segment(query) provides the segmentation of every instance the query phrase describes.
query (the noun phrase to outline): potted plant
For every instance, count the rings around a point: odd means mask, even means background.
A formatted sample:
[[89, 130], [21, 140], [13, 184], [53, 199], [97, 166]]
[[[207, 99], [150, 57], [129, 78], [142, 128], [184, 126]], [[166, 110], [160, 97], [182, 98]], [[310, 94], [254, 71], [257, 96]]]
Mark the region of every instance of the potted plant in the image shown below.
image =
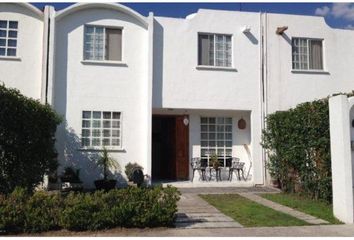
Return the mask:
[[102, 157], [98, 160], [97, 164], [98, 166], [103, 168], [103, 175], [104, 175], [103, 179], [98, 180], [94, 181], [95, 186], [97, 190], [104, 190], [108, 191], [115, 188], [116, 186], [117, 180], [113, 179], [108, 179], [108, 177], [110, 169], [119, 169], [119, 164], [112, 158], [108, 155], [108, 152], [106, 148], [103, 148], [103, 152]]
[[214, 155], [212, 155], [210, 159], [210, 163], [214, 169], [218, 169], [220, 165], [220, 163], [218, 159], [218, 157], [215, 153]]
[[128, 179], [128, 181], [133, 182], [133, 174], [135, 170], [141, 170], [142, 172], [143, 168], [139, 164], [135, 163], [131, 163], [129, 162], [125, 167], [125, 173]]
[[69, 167], [65, 167], [63, 174], [60, 177], [62, 184], [62, 190], [66, 191], [75, 190], [82, 190], [83, 186], [82, 187], [82, 182], [79, 177], [80, 169], [74, 169], [73, 167], [67, 166]]
[[60, 184], [58, 182], [58, 178], [57, 171], [55, 171], [48, 174], [48, 183], [47, 190], [56, 190], [60, 189]]

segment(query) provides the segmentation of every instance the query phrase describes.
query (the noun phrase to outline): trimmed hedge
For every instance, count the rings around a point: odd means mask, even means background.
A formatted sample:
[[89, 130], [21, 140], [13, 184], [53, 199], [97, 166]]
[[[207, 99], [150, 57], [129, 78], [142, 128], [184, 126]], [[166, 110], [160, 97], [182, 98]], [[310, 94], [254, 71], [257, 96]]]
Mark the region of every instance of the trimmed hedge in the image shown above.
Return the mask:
[[160, 187], [143, 188], [129, 187], [125, 189], [116, 189], [108, 192], [98, 191], [91, 193], [76, 193], [72, 192], [65, 196], [58, 194], [51, 194], [44, 192], [37, 192], [32, 195], [28, 195], [24, 189], [17, 188], [14, 192], [7, 196], [0, 195], [0, 232], [5, 231], [6, 233], [17, 232], [39, 232], [64, 228], [75, 231], [108, 229], [115, 227], [154, 227], [171, 226], [177, 211], [177, 204], [180, 194], [176, 188], [169, 186], [165, 188]]
[[0, 193], [10, 193], [18, 186], [23, 187], [30, 191], [43, 180], [43, 175], [57, 169], [57, 153], [55, 149], [55, 134], [57, 126], [61, 121], [61, 118], [53, 111], [49, 105], [44, 105], [37, 101], [22, 95], [18, 90], [4, 87], [6, 86], [0, 84]]
[[287, 192], [300, 192], [316, 199], [320, 198], [331, 202], [332, 195], [331, 174], [330, 139], [329, 130], [329, 115], [328, 98], [300, 104], [296, 108], [286, 111], [271, 113], [267, 118], [267, 127], [263, 132], [263, 138], [262, 145], [267, 151], [269, 159], [268, 168], [272, 177], [280, 183], [281, 189]]

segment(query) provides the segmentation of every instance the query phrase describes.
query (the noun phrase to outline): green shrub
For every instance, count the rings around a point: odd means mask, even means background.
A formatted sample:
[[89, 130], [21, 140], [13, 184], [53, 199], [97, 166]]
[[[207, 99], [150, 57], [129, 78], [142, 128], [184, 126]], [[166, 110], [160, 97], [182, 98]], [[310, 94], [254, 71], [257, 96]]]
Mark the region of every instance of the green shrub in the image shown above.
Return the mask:
[[70, 193], [66, 198], [64, 202], [65, 207], [61, 214], [60, 219], [60, 223], [63, 228], [70, 230], [74, 230], [78, 231], [90, 229], [90, 227], [93, 217], [94, 212], [98, 211], [98, 206], [94, 204], [91, 194], [79, 193]]
[[29, 198], [26, 204], [25, 219], [24, 231], [29, 232], [38, 232], [47, 231], [59, 228], [59, 220], [60, 214], [63, 209], [62, 199], [59, 194], [54, 194], [50, 195], [45, 192], [41, 191], [36, 193], [30, 198]]
[[22, 188], [16, 188], [10, 195], [6, 197], [7, 196], [2, 195], [0, 199], [0, 230], [8, 232], [19, 232], [23, 231], [25, 224], [26, 216], [25, 218], [26, 208], [26, 202], [29, 196], [26, 191]]
[[[267, 128], [263, 131], [262, 142], [263, 147], [267, 150], [268, 160], [267, 166], [272, 177], [280, 183], [282, 189], [286, 192], [300, 192], [316, 199], [320, 198], [330, 202], [332, 197], [331, 172], [330, 142], [329, 125], [329, 113], [328, 98], [300, 104], [294, 108], [287, 111], [279, 111], [269, 115], [267, 118]], [[352, 97], [353, 93], [347, 95]]]
[[151, 227], [170, 226], [173, 222], [177, 208], [177, 203], [180, 194], [176, 188], [172, 187], [164, 188], [160, 187], [139, 188], [131, 187], [124, 189], [117, 189], [106, 192], [102, 191], [97, 191], [93, 193], [77, 193], [71, 192], [66, 197], [59, 194], [49, 194], [45, 192], [37, 192], [31, 196], [23, 189], [18, 188], [8, 196], [0, 195], [0, 231], [13, 232], [39, 232], [63, 228], [76, 231], [106, 229], [116, 227]]
[[18, 186], [32, 190], [43, 178], [44, 174], [51, 172], [57, 168], [57, 160], [56, 162], [57, 153], [55, 149], [55, 134], [57, 126], [61, 120], [57, 114], [53, 111], [49, 105], [44, 105], [37, 101], [26, 97], [20, 94], [17, 90], [8, 88], [0, 84], [0, 193], [10, 193]]

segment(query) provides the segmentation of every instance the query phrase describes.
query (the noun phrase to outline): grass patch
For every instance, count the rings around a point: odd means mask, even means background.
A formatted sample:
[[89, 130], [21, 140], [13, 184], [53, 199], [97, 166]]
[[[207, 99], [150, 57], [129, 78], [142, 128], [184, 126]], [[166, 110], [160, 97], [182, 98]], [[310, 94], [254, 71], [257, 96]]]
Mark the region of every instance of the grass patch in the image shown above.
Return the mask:
[[276, 194], [261, 194], [261, 196], [267, 199], [278, 203], [292, 208], [316, 217], [327, 221], [333, 224], [341, 224], [341, 222], [333, 216], [332, 205], [324, 201], [320, 200], [314, 200], [308, 197], [297, 194], [281, 193]]
[[246, 227], [261, 227], [284, 226], [296, 226], [309, 225], [309, 224], [301, 220], [284, 213], [280, 212], [274, 210], [247, 199], [237, 194], [213, 194], [209, 195], [198, 195], [226, 215], [232, 218], [241, 224]]

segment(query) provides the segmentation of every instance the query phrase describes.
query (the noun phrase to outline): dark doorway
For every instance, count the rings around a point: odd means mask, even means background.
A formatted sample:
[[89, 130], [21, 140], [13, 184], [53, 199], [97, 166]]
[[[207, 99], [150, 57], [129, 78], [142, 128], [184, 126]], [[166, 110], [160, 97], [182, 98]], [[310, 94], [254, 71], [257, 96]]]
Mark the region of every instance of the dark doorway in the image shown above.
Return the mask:
[[188, 126], [183, 125], [183, 116], [153, 116], [152, 123], [152, 180], [184, 180], [188, 179], [189, 168], [188, 163]]

